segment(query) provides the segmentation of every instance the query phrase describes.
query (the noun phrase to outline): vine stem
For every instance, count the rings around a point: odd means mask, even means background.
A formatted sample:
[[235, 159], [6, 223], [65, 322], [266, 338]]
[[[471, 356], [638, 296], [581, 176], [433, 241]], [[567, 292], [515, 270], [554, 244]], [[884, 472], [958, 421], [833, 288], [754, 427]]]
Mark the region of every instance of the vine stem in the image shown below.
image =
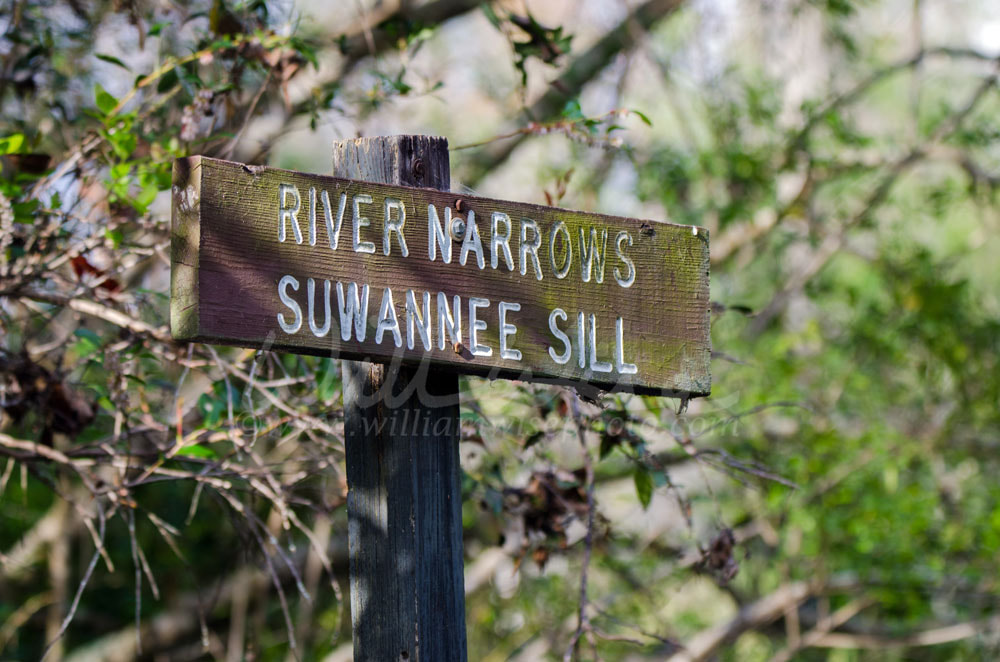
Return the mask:
[[265, 49], [270, 49], [289, 40], [287, 38], [274, 35], [262, 38], [257, 35], [241, 35], [231, 41], [217, 41], [205, 48], [180, 58], [170, 58], [162, 65], [147, 75], [139, 79], [130, 91], [122, 97], [107, 116], [116, 116], [134, 96], [142, 89], [161, 78], [175, 68], [213, 54], [217, 51], [238, 47], [245, 44], [257, 42]]

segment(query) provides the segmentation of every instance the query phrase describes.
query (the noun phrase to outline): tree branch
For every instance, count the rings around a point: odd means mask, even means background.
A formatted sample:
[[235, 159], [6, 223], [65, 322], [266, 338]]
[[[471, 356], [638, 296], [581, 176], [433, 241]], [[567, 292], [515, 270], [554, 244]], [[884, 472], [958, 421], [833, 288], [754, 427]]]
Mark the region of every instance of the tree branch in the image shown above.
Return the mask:
[[[561, 76], [552, 83], [548, 91], [523, 112], [534, 122], [543, 122], [561, 111], [567, 100], [579, 94], [583, 87], [604, 70], [615, 56], [633, 45], [634, 30], [637, 26], [646, 29], [675, 12], [683, 5], [684, 0], [648, 0], [633, 11], [618, 25], [610, 30], [596, 43], [572, 61]], [[504, 163], [528, 135], [522, 132], [512, 134], [509, 140], [498, 143], [492, 143], [465, 165], [464, 183], [473, 187], [491, 170]]]
[[815, 647], [857, 649], [876, 649], [918, 647], [939, 645], [959, 641], [1000, 629], [1000, 615], [992, 618], [919, 631], [896, 637], [867, 634], [827, 633], [811, 644]]
[[[813, 646], [831, 631], [841, 626], [866, 607], [872, 604], [872, 600], [865, 598], [860, 598], [851, 601], [839, 609], [823, 618], [795, 644], [790, 643], [786, 648], [780, 651], [772, 658], [771, 662], [789, 662], [798, 651]], [[791, 610], [797, 612], [797, 606]]]
[[150, 337], [158, 341], [168, 344], [174, 343], [167, 328], [163, 326], [156, 327], [128, 315], [96, 301], [73, 297], [61, 294], [26, 289], [2, 295], [24, 298], [54, 305], [67, 307], [75, 311], [105, 320], [110, 323], [138, 334]]
[[[930, 58], [964, 59], [986, 63], [998, 61], [996, 57], [972, 49], [943, 47], [920, 50], [908, 58], [891, 64], [873, 73], [843, 93], [832, 97], [811, 113], [789, 142], [784, 152], [783, 162], [776, 168], [776, 172], [784, 172], [794, 165], [798, 153], [804, 150], [810, 134], [828, 114], [855, 102], [876, 84], [894, 75], [915, 67]], [[803, 185], [796, 197], [775, 214], [760, 217], [748, 222], [733, 225], [712, 239], [712, 264], [722, 263], [741, 247], [762, 237], [779, 225], [787, 216], [789, 210], [801, 206], [815, 187], [811, 171], [805, 178]], [[975, 178], [983, 174], [971, 161], [963, 160], [961, 164]], [[986, 181], [993, 184], [997, 179], [987, 177]]]
[[699, 662], [707, 659], [721, 646], [734, 640], [745, 631], [770, 623], [778, 618], [789, 609], [795, 607], [817, 592], [820, 585], [810, 582], [800, 581], [781, 586], [774, 592], [740, 609], [736, 616], [728, 622], [711, 627], [694, 636], [684, 648], [668, 658], [667, 662]]
[[925, 157], [929, 150], [955, 132], [989, 91], [997, 85], [997, 73], [984, 79], [964, 106], [941, 123], [925, 144], [915, 148], [893, 164], [869, 196], [861, 210], [849, 219], [837, 230], [825, 237], [804, 268], [792, 276], [782, 289], [778, 291], [754, 319], [748, 330], [751, 335], [758, 335], [782, 312], [792, 296], [801, 291], [812, 278], [818, 274], [846, 242], [848, 231], [869, 219], [874, 212], [887, 198], [892, 188], [902, 174]]
[[[393, 47], [399, 37], [387, 30], [373, 29], [367, 20], [347, 30], [349, 34], [337, 42], [343, 59], [338, 67], [330, 74], [311, 82], [300, 98], [292, 103], [290, 111], [285, 112], [280, 122], [267, 121], [267, 125], [278, 127], [268, 131], [266, 136], [260, 139], [261, 149], [242, 158], [254, 164], [264, 157], [272, 141], [282, 133], [292, 119], [310, 111], [314, 101], [313, 90], [327, 88], [342, 79], [365, 57], [378, 55]], [[475, 9], [481, 4], [481, 0], [437, 0], [413, 8], [409, 3], [401, 3], [398, 11], [387, 15], [383, 14], [375, 17], [379, 24], [394, 23], [407, 23], [419, 25], [438, 25], [450, 19]], [[321, 55], [319, 59], [324, 59], [326, 55]]]

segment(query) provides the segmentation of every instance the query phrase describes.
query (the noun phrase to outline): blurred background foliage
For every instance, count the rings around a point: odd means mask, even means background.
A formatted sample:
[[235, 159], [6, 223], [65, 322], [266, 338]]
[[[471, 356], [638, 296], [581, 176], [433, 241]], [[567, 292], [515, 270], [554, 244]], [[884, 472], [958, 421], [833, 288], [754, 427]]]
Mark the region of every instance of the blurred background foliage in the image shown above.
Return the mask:
[[[269, 0], [4, 0], [0, 19], [0, 660], [71, 660], [350, 660], [340, 368], [337, 360], [175, 344], [168, 335], [170, 167], [173, 159], [193, 153], [318, 172], [329, 170], [329, 141], [363, 135], [426, 133], [450, 138], [454, 188], [485, 195], [706, 226], [712, 235], [713, 396], [688, 403], [618, 394], [576, 407], [576, 396], [547, 387], [463, 378], [463, 485], [470, 660], [992, 660], [1000, 657], [1000, 285], [997, 186], [1000, 181], [1000, 8], [986, 0], [705, 0], [585, 1], [361, 0], [351, 3]], [[583, 568], [590, 487], [595, 504], [591, 561]], [[588, 578], [583, 638], [575, 648], [582, 574]], [[582, 427], [596, 477], [588, 485], [578, 432]]]

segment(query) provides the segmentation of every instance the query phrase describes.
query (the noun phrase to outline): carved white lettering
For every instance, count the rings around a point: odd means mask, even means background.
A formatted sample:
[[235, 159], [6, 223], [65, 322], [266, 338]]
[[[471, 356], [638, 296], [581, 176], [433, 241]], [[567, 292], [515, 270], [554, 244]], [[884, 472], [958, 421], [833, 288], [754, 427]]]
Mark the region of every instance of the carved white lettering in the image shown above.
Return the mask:
[[439, 292], [437, 296], [437, 305], [439, 336], [439, 349], [444, 350], [446, 346], [446, 331], [450, 340], [453, 344], [461, 342], [462, 334], [461, 298], [455, 294], [453, 301], [453, 308], [449, 310], [447, 297], [444, 292]]
[[475, 220], [475, 211], [469, 210], [467, 217], [467, 225], [465, 235], [461, 249], [459, 261], [462, 266], [466, 265], [468, 253], [471, 251], [476, 253], [477, 264], [479, 269], [485, 268], [485, 260], [483, 254], [483, 248], [478, 227]]
[[330, 298], [331, 292], [331, 282], [328, 280], [324, 280], [324, 293], [323, 300], [325, 311], [324, 323], [322, 327], [318, 326], [315, 321], [315, 280], [312, 278], [307, 278], [307, 303], [308, 321], [309, 327], [314, 336], [319, 337], [324, 337], [330, 330], [332, 318]]
[[[341, 193], [336, 221], [335, 223], [328, 191], [324, 190], [320, 192], [319, 199], [322, 203], [326, 228], [331, 249], [336, 251], [339, 241], [339, 235], [343, 220], [346, 204], [346, 193]], [[312, 247], [317, 244], [317, 196], [315, 188], [310, 187], [309, 194], [309, 243]]]
[[339, 236], [344, 218], [347, 201], [347, 193], [341, 193], [339, 201], [335, 225], [331, 213], [331, 208], [329, 196], [327, 191], [323, 190], [321, 198], [324, 204], [324, 211], [329, 243], [331, 250], [337, 250], [339, 242]]
[[589, 318], [590, 325], [589, 342], [590, 366], [591, 371], [595, 372], [608, 373], [612, 371], [612, 367], [609, 362], [597, 360], [596, 316], [590, 313]]
[[294, 334], [300, 330], [302, 323], [302, 314], [301, 309], [297, 302], [287, 293], [287, 289], [290, 285], [293, 290], [297, 291], [299, 287], [299, 283], [296, 278], [290, 275], [283, 275], [278, 284], [278, 292], [279, 298], [283, 304], [289, 308], [294, 314], [294, 323], [288, 323], [282, 313], [277, 313], [277, 319], [280, 327], [286, 334]]
[[[386, 256], [390, 255], [390, 233], [397, 233], [398, 240], [402, 257], [408, 257], [408, 248], [403, 233], [406, 217], [406, 211], [404, 203], [399, 199], [390, 197], [386, 197], [384, 201], [384, 221], [383, 244], [383, 251]], [[394, 209], [396, 213], [396, 217], [392, 219], [392, 212]]]
[[451, 207], [445, 207], [445, 224], [443, 228], [434, 204], [428, 204], [428, 248], [430, 261], [435, 261], [437, 257], [437, 247], [440, 243], [442, 259], [445, 264], [450, 264], [452, 255], [452, 238], [449, 230], [451, 225]]
[[374, 201], [371, 196], [367, 194], [356, 194], [353, 198], [353, 250], [360, 253], [375, 254], [375, 246], [373, 242], [361, 240], [360, 233], [360, 228], [369, 226], [370, 222], [368, 218], [361, 215], [360, 204], [370, 204]]
[[[569, 271], [572, 263], [572, 246], [571, 235], [564, 222], [560, 220], [553, 227], [550, 233], [549, 246], [549, 251], [550, 265], [556, 278], [561, 279], [565, 278]], [[555, 247], [556, 239], [561, 235], [563, 236], [562, 243], [565, 248], [565, 255], [562, 261], [561, 265], [557, 264], [556, 251]]]
[[[302, 244], [303, 238], [297, 219], [297, 214], [301, 206], [301, 198], [298, 190], [296, 186], [289, 184], [279, 184], [279, 230], [278, 237], [280, 242], [286, 242], [286, 221], [291, 223], [296, 243]], [[293, 201], [292, 205], [286, 204], [289, 193]]]
[[501, 301], [499, 304], [499, 336], [500, 358], [508, 360], [521, 361], [522, 357], [521, 351], [508, 347], [508, 337], [512, 336], [516, 334], [517, 328], [515, 324], [507, 322], [507, 312], [513, 312], [520, 311], [521, 307], [520, 303], [513, 303]]
[[549, 320], [549, 329], [556, 339], [562, 342], [564, 346], [564, 350], [561, 354], [557, 354], [554, 350], [552, 346], [549, 346], [548, 352], [553, 361], [560, 365], [566, 364], [571, 358], [572, 347], [569, 337], [558, 327], [556, 319], [566, 320], [567, 316], [566, 312], [560, 308], [556, 308], [550, 313]]
[[583, 228], [579, 228], [579, 242], [582, 277], [583, 282], [591, 282], [592, 272], [597, 283], [603, 283], [605, 264], [607, 237], [608, 233], [606, 228], [602, 228], [600, 232], [600, 243], [598, 243], [598, 229], [591, 226], [589, 234], [589, 247], [587, 243], [587, 237]]
[[357, 341], [362, 342], [366, 339], [369, 296], [369, 284], [364, 284], [360, 291], [357, 282], [349, 283], [346, 296], [342, 282], [337, 281], [336, 286], [338, 301], [341, 335], [342, 341], [350, 341], [351, 335], [352, 323]]
[[[504, 258], [509, 271], [514, 271], [514, 266], [513, 259], [509, 243], [512, 230], [510, 217], [504, 213], [494, 211], [491, 217], [491, 265], [493, 269], [497, 269], [499, 262], [499, 253], [502, 248]], [[501, 223], [505, 229], [501, 232], [500, 227]]]
[[615, 368], [619, 374], [637, 374], [638, 370], [635, 364], [625, 362], [624, 355], [623, 318], [619, 317], [616, 320], [616, 340], [615, 363]]
[[484, 308], [490, 305], [489, 299], [476, 297], [469, 297], [469, 325], [470, 329], [469, 344], [469, 350], [473, 356], [480, 356], [487, 357], [492, 356], [493, 352], [492, 347], [478, 344], [478, 332], [487, 329], [487, 323], [483, 320], [478, 320], [476, 310], [479, 308]]
[[431, 333], [432, 323], [430, 312], [430, 293], [425, 291], [422, 295], [423, 310], [422, 314], [418, 309], [414, 290], [407, 290], [406, 297], [405, 311], [407, 323], [407, 345], [409, 349], [413, 349], [415, 344], [415, 328], [419, 335], [426, 351], [431, 350], [433, 346]]
[[386, 287], [383, 292], [375, 338], [376, 344], [381, 344], [385, 330], [391, 331], [393, 336], [396, 347], [402, 347], [402, 337], [399, 326], [398, 319], [395, 309], [391, 289]]
[[315, 187], [309, 187], [309, 224], [309, 245], [313, 247], [316, 243], [316, 203], [317, 199]]
[[632, 238], [627, 231], [620, 231], [616, 238], [616, 252], [619, 259], [627, 268], [626, 275], [623, 276], [618, 266], [614, 267], [614, 275], [616, 280], [621, 287], [626, 288], [630, 287], [635, 281], [636, 273], [633, 261], [626, 254], [626, 249], [622, 247], [624, 242], [628, 247], [632, 247], [633, 242]]
[[[538, 255], [538, 251], [541, 244], [542, 238], [537, 224], [534, 220], [527, 218], [522, 218], [520, 228], [519, 261], [521, 275], [526, 275], [527, 271], [527, 259], [530, 254], [534, 268], [537, 280], [543, 280], [543, 274]], [[531, 230], [531, 240], [528, 239], [528, 231]]]

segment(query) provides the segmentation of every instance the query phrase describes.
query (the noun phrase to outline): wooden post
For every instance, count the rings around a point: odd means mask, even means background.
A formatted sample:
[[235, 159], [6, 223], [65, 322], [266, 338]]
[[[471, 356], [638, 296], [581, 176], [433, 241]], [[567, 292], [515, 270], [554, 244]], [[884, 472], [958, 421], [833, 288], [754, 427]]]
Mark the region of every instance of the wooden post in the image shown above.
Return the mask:
[[[461, 501], [461, 472], [458, 448], [460, 423], [457, 373], [429, 369], [345, 361], [343, 370], [346, 456], [347, 461], [351, 605], [355, 661], [466, 662], [466, 648]], [[422, 136], [392, 136], [335, 142], [333, 146], [333, 176], [374, 182], [449, 190], [450, 175], [447, 139]]]

